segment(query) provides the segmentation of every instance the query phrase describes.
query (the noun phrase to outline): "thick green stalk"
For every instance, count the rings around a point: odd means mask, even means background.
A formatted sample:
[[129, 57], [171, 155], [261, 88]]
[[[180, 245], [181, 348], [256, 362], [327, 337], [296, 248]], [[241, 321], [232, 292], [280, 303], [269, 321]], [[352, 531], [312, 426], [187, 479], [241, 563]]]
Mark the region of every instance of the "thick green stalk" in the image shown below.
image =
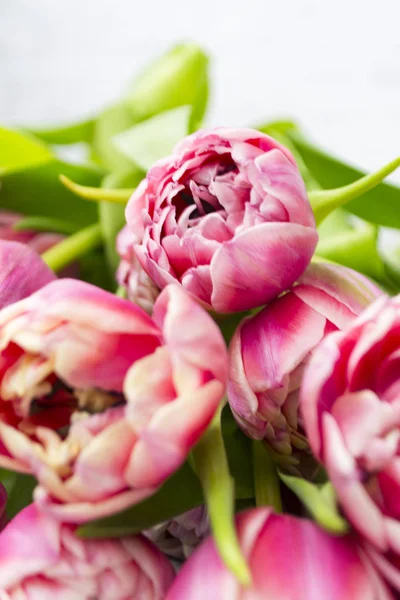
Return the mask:
[[42, 254], [42, 258], [53, 271], [57, 273], [65, 267], [86, 254], [91, 250], [101, 245], [102, 241], [102, 233], [100, 224], [96, 223], [88, 227], [77, 232], [51, 248]]
[[267, 449], [262, 441], [253, 440], [252, 444], [253, 458], [253, 468], [256, 506], [270, 506], [277, 512], [282, 512], [282, 505], [280, 493], [280, 487], [278, 474], [276, 466]]
[[339, 188], [327, 190], [320, 190], [310, 191], [308, 195], [314, 214], [317, 226], [335, 209], [364, 194], [375, 187], [400, 166], [400, 158], [397, 158], [376, 172], [365, 176], [350, 184]]
[[221, 407], [216, 414], [209, 428], [193, 451], [193, 456], [196, 472], [202, 485], [214, 538], [221, 557], [225, 564], [243, 585], [249, 585], [251, 581], [251, 575], [238, 540], [234, 521], [235, 503], [234, 482], [230, 474], [221, 429]]

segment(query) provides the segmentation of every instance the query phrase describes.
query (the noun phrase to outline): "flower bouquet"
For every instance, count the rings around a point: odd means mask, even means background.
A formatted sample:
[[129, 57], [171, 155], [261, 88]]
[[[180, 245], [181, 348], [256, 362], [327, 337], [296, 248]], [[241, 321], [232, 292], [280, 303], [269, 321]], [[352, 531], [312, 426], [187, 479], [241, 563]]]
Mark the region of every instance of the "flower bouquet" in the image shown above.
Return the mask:
[[[381, 182], [400, 165], [400, 158], [372, 174], [365, 175], [314, 146], [294, 122], [277, 121], [246, 128], [203, 128], [208, 95], [208, 58], [198, 46], [182, 43], [145, 70], [120, 99], [90, 120], [51, 129], [0, 129], [0, 509], [0, 600], [271, 600], [381, 600], [400, 598], [400, 295], [400, 254], [397, 239], [385, 245], [386, 228], [400, 229], [400, 188]], [[78, 143], [86, 155], [79, 163], [62, 160], [59, 147]]]

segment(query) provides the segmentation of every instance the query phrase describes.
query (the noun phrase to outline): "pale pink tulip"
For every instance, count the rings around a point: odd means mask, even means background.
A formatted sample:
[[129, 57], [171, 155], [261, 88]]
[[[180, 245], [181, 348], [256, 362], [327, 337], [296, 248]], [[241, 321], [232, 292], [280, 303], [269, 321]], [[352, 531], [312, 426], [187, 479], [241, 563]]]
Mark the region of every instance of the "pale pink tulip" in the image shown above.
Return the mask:
[[328, 336], [315, 352], [305, 372], [300, 399], [305, 428], [312, 450], [323, 463], [334, 486], [344, 514], [367, 541], [367, 547], [395, 586], [400, 592], [400, 373], [399, 369], [400, 345], [400, 297], [379, 299], [343, 332], [336, 332]]
[[153, 541], [162, 552], [172, 558], [179, 559], [188, 558], [200, 543], [210, 532], [210, 526], [207, 511], [205, 506], [199, 506], [180, 515], [169, 521], [160, 524], [150, 529], [143, 532], [149, 539]]
[[128, 299], [143, 308], [147, 313], [151, 314], [155, 302], [160, 292], [139, 263], [134, 250], [134, 245], [138, 240], [127, 225], [120, 232], [117, 238], [116, 248], [121, 260], [116, 276], [118, 283], [126, 289]]
[[0, 466], [34, 474], [40, 482], [34, 496], [42, 508], [52, 512], [62, 520], [77, 523], [114, 513], [152, 494], [183, 462], [211, 421], [224, 395], [227, 375], [227, 353], [220, 331], [208, 314], [177, 285], [168, 286], [157, 299], [152, 319], [138, 306], [86, 283], [64, 279], [52, 283], [28, 298], [0, 312], [0, 441]]
[[244, 319], [233, 337], [230, 348], [230, 368], [228, 388], [228, 398], [235, 417], [246, 434], [255, 439], [264, 439], [278, 455], [292, 455], [292, 462], [296, 463], [295, 450], [306, 450], [308, 446], [298, 408], [299, 388], [303, 372], [313, 350], [330, 331], [345, 328], [362, 310], [382, 293], [378, 288], [362, 275], [348, 268], [321, 263], [311, 265], [291, 290], [271, 303], [255, 316]]
[[56, 278], [54, 274], [40, 258], [36, 252], [23, 244], [11, 241], [5, 241], [0, 239], [0, 309], [28, 296]]
[[393, 598], [356, 542], [352, 536], [336, 537], [319, 528], [315, 523], [287, 515], [275, 515], [267, 508], [249, 510], [237, 517], [238, 534], [241, 547], [250, 567], [252, 578], [252, 585], [244, 589], [224, 565], [211, 537], [202, 544], [184, 565], [166, 596], [166, 600], [278, 600], [388, 600]]
[[218, 128], [213, 130], [200, 130], [179, 143], [171, 156], [160, 161], [153, 166], [128, 203], [126, 214], [128, 225], [139, 241], [134, 247], [138, 260], [155, 284], [160, 288], [173, 281], [179, 281], [184, 288], [216, 311], [221, 313], [241, 311], [262, 305], [276, 297], [294, 283], [307, 267], [316, 246], [317, 238], [314, 219], [304, 184], [292, 155], [287, 149], [269, 136], [251, 129]]
[[17, 515], [9, 524], [0, 535], [0, 600], [163, 600], [174, 576], [172, 567], [166, 558], [152, 543], [142, 536], [123, 537], [119, 539], [97, 540], [82, 540], [76, 535], [74, 526], [63, 524], [52, 518], [39, 512], [35, 505], [30, 505]]

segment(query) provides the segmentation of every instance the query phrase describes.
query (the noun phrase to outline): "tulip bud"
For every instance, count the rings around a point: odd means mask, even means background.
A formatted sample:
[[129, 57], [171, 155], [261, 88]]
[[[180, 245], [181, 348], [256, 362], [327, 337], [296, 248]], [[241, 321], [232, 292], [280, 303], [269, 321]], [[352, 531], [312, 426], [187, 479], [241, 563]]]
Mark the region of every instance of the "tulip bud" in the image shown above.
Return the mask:
[[324, 465], [335, 490], [344, 515], [365, 540], [370, 554], [396, 589], [400, 592], [400, 477], [399, 473], [400, 455], [400, 386], [399, 367], [400, 345], [400, 296], [392, 298], [383, 297], [373, 304], [343, 332], [335, 332], [328, 336], [316, 350], [305, 371], [300, 396], [304, 425], [312, 450]]
[[[228, 388], [228, 399], [234, 415], [244, 432], [254, 439], [264, 439], [279, 457], [294, 455], [299, 450], [307, 450], [308, 442], [304, 434], [303, 424], [298, 409], [299, 388], [305, 366], [315, 348], [329, 331], [345, 328], [370, 303], [383, 292], [362, 275], [348, 268], [320, 263], [311, 265], [291, 290], [271, 303], [256, 315], [243, 320], [233, 337], [230, 348], [230, 368]], [[296, 457], [292, 456], [294, 465], [297, 461]]]
[[252, 129], [221, 129], [201, 130], [179, 142], [171, 156], [156, 163], [130, 199], [126, 211], [128, 225], [138, 240], [134, 247], [138, 260], [156, 286], [163, 289], [168, 283], [176, 281], [206, 305], [221, 313], [235, 312], [257, 307], [273, 299], [293, 284], [305, 270], [313, 254], [318, 239], [313, 215], [304, 184], [292, 155], [286, 148], [268, 136]]
[[204, 506], [200, 506], [184, 513], [167, 522], [163, 523], [143, 532], [163, 553], [172, 558], [179, 559], [188, 558], [209, 532], [210, 527], [206, 509]]
[[268, 507], [246, 511], [236, 518], [240, 543], [250, 566], [253, 584], [244, 588], [224, 566], [217, 552], [213, 539], [209, 538], [200, 546], [183, 566], [166, 596], [166, 600], [210, 600], [238, 598], [242, 600], [263, 600], [267, 599], [306, 600], [313, 598], [328, 600], [390, 600], [392, 596], [366, 558], [353, 536], [336, 537], [319, 528], [314, 522], [285, 515], [274, 515]]
[[30, 599], [51, 599], [55, 598], [77, 600], [121, 600], [134, 599], [163, 600], [174, 576], [173, 568], [168, 561], [151, 542], [142, 536], [135, 536], [104, 540], [81, 540], [75, 533], [76, 527], [63, 524], [39, 512], [36, 506], [32, 504], [19, 513], [9, 524], [0, 535], [0, 597], [5, 600]]

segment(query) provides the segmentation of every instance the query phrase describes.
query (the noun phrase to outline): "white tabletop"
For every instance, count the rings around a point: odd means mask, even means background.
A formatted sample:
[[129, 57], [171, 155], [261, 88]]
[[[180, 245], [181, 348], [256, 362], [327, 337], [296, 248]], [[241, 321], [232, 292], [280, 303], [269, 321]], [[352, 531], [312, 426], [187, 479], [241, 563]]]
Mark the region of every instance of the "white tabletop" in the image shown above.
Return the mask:
[[[241, 125], [254, 124], [265, 118], [292, 117], [300, 121], [316, 141], [359, 166], [370, 169], [380, 166], [400, 154], [400, 0], [274, 0], [77, 0], [0, 0], [0, 122], [39, 124], [69, 120], [92, 114], [94, 110], [113, 100], [137, 71], [150, 60], [178, 41], [193, 40], [204, 46], [213, 58], [213, 94], [208, 124]], [[393, 180], [400, 181], [399, 172]]]

